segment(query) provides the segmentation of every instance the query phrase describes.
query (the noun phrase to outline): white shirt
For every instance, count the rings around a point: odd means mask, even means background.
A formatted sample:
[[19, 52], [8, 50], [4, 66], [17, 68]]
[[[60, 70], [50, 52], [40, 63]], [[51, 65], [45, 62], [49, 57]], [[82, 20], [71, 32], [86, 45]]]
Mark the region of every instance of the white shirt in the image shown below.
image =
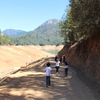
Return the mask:
[[60, 61], [57, 61], [56, 64], [56, 66], [59, 66]]
[[50, 76], [52, 68], [51, 67], [47, 67], [45, 68], [46, 74], [46, 76]]

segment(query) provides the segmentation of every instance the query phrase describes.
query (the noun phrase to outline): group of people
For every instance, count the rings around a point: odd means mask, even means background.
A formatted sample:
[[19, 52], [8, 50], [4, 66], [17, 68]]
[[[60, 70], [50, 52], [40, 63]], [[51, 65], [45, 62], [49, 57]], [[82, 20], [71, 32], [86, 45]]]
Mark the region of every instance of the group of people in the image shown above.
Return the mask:
[[[45, 66], [46, 78], [46, 87], [50, 86], [50, 77], [52, 69], [50, 66], [50, 63], [48, 61], [47, 66], [46, 68]], [[55, 66], [57, 76], [60, 68], [60, 62], [61, 62], [59, 58], [56, 56], [55, 59]], [[65, 71], [65, 75], [67, 78], [68, 72], [68, 63], [66, 61], [62, 62], [66, 65], [64, 67]]]
[[65, 76], [69, 75], [68, 74], [68, 63], [67, 63], [64, 55], [63, 58], [61, 56], [59, 59], [57, 55], [55, 58], [56, 66], [55, 64], [56, 68], [55, 66], [56, 70], [56, 74], [58, 75], [59, 68], [60, 68], [59, 64], [63, 62], [65, 65]]

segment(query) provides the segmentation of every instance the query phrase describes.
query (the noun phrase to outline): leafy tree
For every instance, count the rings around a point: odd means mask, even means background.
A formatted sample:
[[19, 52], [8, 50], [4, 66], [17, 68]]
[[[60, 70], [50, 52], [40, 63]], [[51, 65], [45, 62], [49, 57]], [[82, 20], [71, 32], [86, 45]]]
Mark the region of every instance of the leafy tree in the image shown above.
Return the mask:
[[66, 18], [65, 15], [63, 19], [60, 23], [60, 32], [61, 34], [64, 38], [65, 45], [68, 42], [74, 42], [78, 40], [85, 35], [85, 36], [94, 34], [98, 33], [96, 34], [100, 34], [100, 11], [99, 13], [100, 9], [100, 0], [70, 0], [70, 6], [66, 14]]
[[85, 34], [86, 35], [94, 33], [99, 33], [100, 35], [100, 0], [70, 0], [71, 10], [72, 21], [78, 25], [76, 28], [77, 32], [78, 30], [80, 34], [82, 36]]
[[67, 12], [66, 20], [64, 17], [65, 20], [60, 22], [59, 27], [60, 25], [60, 30], [61, 34], [64, 38], [65, 42], [65, 44], [68, 42], [72, 42], [76, 40], [76, 35], [74, 30], [75, 30], [76, 25], [73, 23], [72, 18], [70, 13], [70, 9], [68, 9], [68, 14]]
[[8, 36], [4, 35], [2, 35], [1, 29], [0, 31], [0, 45], [12, 45], [13, 43], [13, 42]]

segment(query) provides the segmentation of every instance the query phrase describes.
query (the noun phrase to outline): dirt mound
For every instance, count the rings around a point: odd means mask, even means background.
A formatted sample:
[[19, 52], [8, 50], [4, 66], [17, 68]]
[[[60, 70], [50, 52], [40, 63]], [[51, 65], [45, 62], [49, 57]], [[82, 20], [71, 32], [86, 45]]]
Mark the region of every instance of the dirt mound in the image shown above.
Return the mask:
[[42, 51], [39, 47], [35, 46], [0, 46], [0, 67], [1, 65], [0, 69], [0, 73], [1, 73], [15, 67], [27, 66], [25, 65], [34, 61], [48, 56], [49, 57], [54, 56], [53, 54]]

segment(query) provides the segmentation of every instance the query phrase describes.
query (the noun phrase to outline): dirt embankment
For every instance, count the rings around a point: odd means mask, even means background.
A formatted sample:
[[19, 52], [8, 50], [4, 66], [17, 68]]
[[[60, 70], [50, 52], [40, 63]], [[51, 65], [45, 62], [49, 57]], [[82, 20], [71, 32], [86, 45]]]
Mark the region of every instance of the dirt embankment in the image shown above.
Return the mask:
[[[0, 46], [0, 73], [2, 73], [9, 70], [10, 69], [17, 67], [26, 66], [26, 64], [28, 64], [39, 59], [44, 58], [48, 56], [48, 57], [55, 56], [52, 54], [48, 53], [41, 50], [41, 47], [37, 46], [33, 46], [33, 45], [31, 46]], [[50, 48], [51, 47], [52, 49], [52, 46], [48, 47]]]
[[9, 70], [14, 68], [17, 67], [26, 66], [26, 64], [28, 64], [42, 58], [44, 58], [48, 56], [49, 57], [53, 57], [56, 55], [42, 51], [45, 50], [56, 50], [60, 51], [62, 49], [63, 45], [57, 46], [52, 45], [38, 46], [30, 45], [32, 46], [0, 46], [0, 73], [2, 73]]
[[84, 75], [88, 77], [91, 81], [96, 83], [99, 87], [100, 89], [100, 34], [96, 35], [94, 35], [90, 37], [88, 37], [78, 42], [71, 46], [69, 46], [69, 44], [65, 46], [64, 47], [58, 54], [60, 56], [64, 55], [64, 54], [66, 55], [66, 59], [70, 65], [71, 65], [78, 68], [79, 69], [84, 73]]

